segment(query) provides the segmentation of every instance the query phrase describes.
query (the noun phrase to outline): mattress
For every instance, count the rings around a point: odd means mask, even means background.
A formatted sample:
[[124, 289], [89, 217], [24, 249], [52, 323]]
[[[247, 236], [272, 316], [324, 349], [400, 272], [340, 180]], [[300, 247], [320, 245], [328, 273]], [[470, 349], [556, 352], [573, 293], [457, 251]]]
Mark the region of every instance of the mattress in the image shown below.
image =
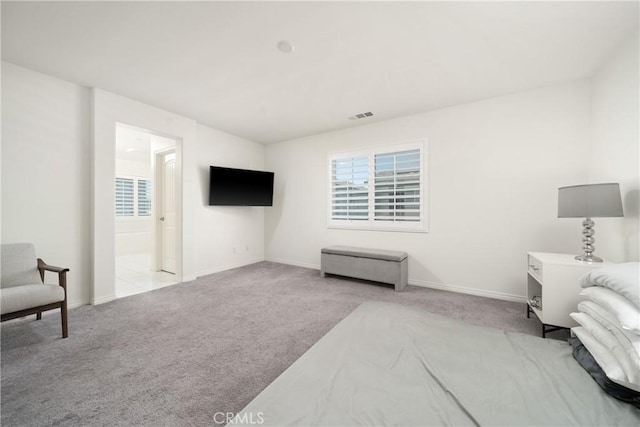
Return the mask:
[[561, 425], [592, 426], [640, 425], [640, 410], [606, 395], [572, 357], [572, 349], [569, 343], [472, 325], [414, 308], [381, 302], [367, 302], [360, 306], [338, 324], [244, 408], [229, 425], [245, 425], [300, 426], [320, 425], [341, 426], [361, 425], [440, 426], [556, 426]]

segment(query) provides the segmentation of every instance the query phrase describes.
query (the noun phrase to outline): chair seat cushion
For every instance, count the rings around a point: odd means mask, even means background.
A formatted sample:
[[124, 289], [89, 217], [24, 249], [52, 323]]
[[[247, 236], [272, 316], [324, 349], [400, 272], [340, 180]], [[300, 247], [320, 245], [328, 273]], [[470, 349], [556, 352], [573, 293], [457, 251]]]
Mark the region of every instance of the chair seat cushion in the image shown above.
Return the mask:
[[26, 309], [63, 301], [65, 296], [64, 290], [61, 286], [44, 284], [31, 284], [27, 285], [16, 286], [0, 289], [1, 314], [11, 313]]

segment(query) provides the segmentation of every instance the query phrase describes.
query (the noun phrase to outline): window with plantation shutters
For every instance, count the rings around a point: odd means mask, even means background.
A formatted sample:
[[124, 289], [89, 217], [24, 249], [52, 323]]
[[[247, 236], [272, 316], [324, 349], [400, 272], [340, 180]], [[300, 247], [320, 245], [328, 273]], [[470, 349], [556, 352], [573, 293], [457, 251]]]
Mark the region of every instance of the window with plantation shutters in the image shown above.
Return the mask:
[[134, 180], [129, 178], [116, 177], [115, 184], [115, 216], [134, 216]]
[[151, 180], [142, 178], [117, 176], [115, 179], [115, 217], [147, 217], [151, 216], [152, 199], [152, 191]]
[[330, 154], [329, 159], [329, 168], [330, 178], [328, 227], [345, 228], [399, 231], [427, 231], [426, 162], [426, 142], [422, 140], [389, 147], [381, 147], [349, 153]]

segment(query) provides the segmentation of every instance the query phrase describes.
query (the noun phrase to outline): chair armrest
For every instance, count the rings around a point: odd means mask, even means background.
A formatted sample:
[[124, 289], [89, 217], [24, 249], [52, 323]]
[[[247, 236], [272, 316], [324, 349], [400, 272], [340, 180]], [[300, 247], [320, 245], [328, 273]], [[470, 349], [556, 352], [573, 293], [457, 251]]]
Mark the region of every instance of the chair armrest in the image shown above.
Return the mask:
[[45, 263], [42, 259], [38, 258], [38, 269], [40, 270], [44, 270], [53, 272], [58, 273], [67, 272], [70, 270], [67, 268], [63, 268], [49, 265]]
[[59, 285], [63, 287], [66, 292], [66, 273], [70, 270], [67, 268], [63, 268], [49, 265], [45, 263], [42, 259], [38, 258], [38, 269], [40, 273], [41, 278], [44, 283], [44, 274], [46, 270], [51, 272], [58, 273], [59, 279]]

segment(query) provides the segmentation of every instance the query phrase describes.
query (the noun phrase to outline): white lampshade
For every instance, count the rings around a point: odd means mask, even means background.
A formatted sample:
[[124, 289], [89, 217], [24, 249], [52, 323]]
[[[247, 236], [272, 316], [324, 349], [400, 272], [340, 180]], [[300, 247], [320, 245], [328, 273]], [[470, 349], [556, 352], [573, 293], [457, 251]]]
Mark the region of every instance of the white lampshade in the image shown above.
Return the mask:
[[608, 217], [623, 217], [623, 210], [619, 186], [619, 183], [604, 183], [602, 184], [592, 184], [563, 187], [559, 188], [558, 197], [558, 218], [585, 218]]

